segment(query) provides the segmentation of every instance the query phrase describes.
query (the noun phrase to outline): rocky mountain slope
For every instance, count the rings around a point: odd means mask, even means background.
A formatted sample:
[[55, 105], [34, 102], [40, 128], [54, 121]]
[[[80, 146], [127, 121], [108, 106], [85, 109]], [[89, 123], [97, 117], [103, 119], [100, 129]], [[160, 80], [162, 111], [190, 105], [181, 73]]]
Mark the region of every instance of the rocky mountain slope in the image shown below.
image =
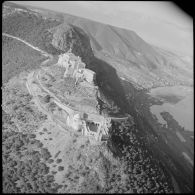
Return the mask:
[[90, 41], [87, 35], [85, 34], [83, 30], [78, 27], [64, 23], [60, 25], [49, 30], [52, 35], [53, 39], [52, 40], [52, 44], [55, 48], [64, 52], [66, 52], [71, 48], [73, 53], [76, 55], [80, 56], [84, 62], [88, 63], [91, 61], [89, 60], [93, 58], [93, 53], [90, 45]]
[[[129, 80], [134, 81], [138, 83], [142, 86], [148, 88], [158, 86], [171, 85], [178, 84], [191, 85], [193, 81], [192, 80], [192, 62], [189, 60], [185, 60], [190, 57], [183, 56], [179, 56], [171, 52], [160, 49], [146, 42], [133, 31], [116, 27], [93, 21], [83, 18], [74, 16], [67, 14], [61, 14], [61, 17], [63, 17], [63, 22], [71, 24], [81, 28], [88, 36], [90, 40], [91, 46], [95, 54], [98, 54], [108, 62], [111, 62], [111, 65], [116, 68], [118, 72], [119, 72]], [[39, 12], [44, 15], [48, 15], [48, 11], [41, 9], [40, 8]], [[54, 14], [55, 12], [50, 12]]]
[[[112, 65], [117, 71], [120, 76], [122, 76], [128, 80], [132, 81], [145, 88], [148, 88], [160, 86], [180, 84], [185, 85], [192, 85], [192, 64], [183, 57], [181, 57], [173, 53], [158, 48], [146, 42], [133, 31], [120, 28], [100, 23], [79, 17], [74, 16], [67, 14], [61, 14], [46, 10], [33, 8], [29, 7], [29, 12], [32, 18], [36, 15], [36, 17], [41, 17], [45, 24], [47, 20], [51, 23], [43, 33], [38, 31], [40, 35], [36, 33], [35, 34], [39, 40], [42, 36], [42, 42], [46, 42], [51, 47], [66, 51], [71, 43], [75, 54], [79, 54], [89, 60], [93, 54], [92, 55], [91, 49], [93, 49], [94, 54]], [[3, 31], [9, 33], [15, 33], [20, 29], [16, 26], [16, 32], [8, 28], [11, 19], [7, 24], [7, 16], [3, 24]], [[21, 25], [21, 22], [26, 21], [28, 17], [24, 14], [22, 21], [16, 25]], [[13, 13], [8, 17], [14, 17], [14, 13]], [[45, 19], [49, 16], [50, 14], [50, 19]], [[13, 29], [16, 24], [12, 25]], [[89, 48], [90, 43], [92, 48]], [[39, 24], [42, 24], [41, 20]]]

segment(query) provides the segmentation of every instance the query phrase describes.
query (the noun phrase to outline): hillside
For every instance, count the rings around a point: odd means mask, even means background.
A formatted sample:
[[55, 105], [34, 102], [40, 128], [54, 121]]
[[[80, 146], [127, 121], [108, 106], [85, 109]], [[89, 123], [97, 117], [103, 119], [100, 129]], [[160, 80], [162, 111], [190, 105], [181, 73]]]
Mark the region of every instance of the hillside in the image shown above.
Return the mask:
[[[2, 89], [3, 129], [3, 192], [8, 193], [130, 193], [160, 193], [193, 192], [192, 166], [186, 166], [185, 161], [178, 151], [182, 151], [184, 147], [180, 143], [172, 130], [173, 126], [169, 115], [170, 128], [165, 128], [161, 126], [149, 111], [150, 105], [163, 103], [147, 96], [147, 89], [152, 87], [172, 85], [192, 85], [192, 66], [183, 58], [173, 53], [151, 45], [139, 37], [135, 32], [95, 22], [74, 16], [31, 7], [25, 7], [6, 2], [3, 11], [3, 33], [8, 33], [10, 37], [3, 36], [3, 85]], [[91, 144], [89, 137], [83, 134], [83, 129], [76, 130], [66, 123], [72, 116], [82, 116], [82, 121], [92, 114], [97, 114], [98, 110], [98, 117], [111, 117], [110, 124], [106, 142]], [[83, 78], [77, 83], [74, 78], [64, 76], [65, 70], [72, 69], [70, 59], [65, 66], [59, 66], [59, 55], [71, 50], [72, 59], [79, 58], [84, 62], [88, 70], [94, 73], [95, 79], [93, 87]], [[87, 120], [86, 126], [90, 124], [97, 126], [97, 120]], [[125, 120], [114, 120], [112, 117], [126, 118]], [[170, 143], [165, 142], [164, 137], [169, 137]], [[76, 74], [82, 73], [83, 69], [77, 69]], [[91, 89], [94, 87], [98, 90], [97, 94]], [[51, 57], [45, 60], [44, 53]], [[174, 125], [178, 129], [182, 131], [182, 127]], [[81, 118], [72, 118], [79, 121]], [[33, 46], [39, 49], [33, 50]]]
[[[168, 173], [163, 169], [161, 164], [149, 151], [143, 141], [144, 138], [133, 123], [133, 119], [123, 122], [112, 122], [110, 130], [110, 139], [108, 144], [104, 143], [95, 145], [91, 144], [88, 137], [82, 136], [80, 132], [76, 132], [65, 124], [65, 118], [61, 117], [61, 123], [59, 116], [62, 110], [58, 105], [54, 104], [53, 98], [45, 98], [47, 93], [40, 85], [35, 73], [31, 72], [11, 78], [3, 87], [3, 155], [3, 192], [8, 193], [25, 193], [35, 193], [39, 192], [44, 193], [111, 193], [162, 192], [173, 192], [172, 182]], [[55, 79], [51, 83], [52, 77], [47, 74], [55, 74], [56, 78], [63, 77], [62, 70], [54, 66], [47, 69], [50, 70], [46, 75], [42, 69], [38, 69], [46, 77], [51, 79], [46, 79], [45, 85], [53, 92], [51, 84], [55, 86]], [[61, 89], [65, 89], [68, 87], [62, 84]], [[66, 79], [66, 85], [68, 85], [68, 79]]]
[[[180, 59], [180, 57], [173, 54], [163, 52], [157, 49], [139, 37], [135, 32], [128, 30], [122, 29], [108, 25], [106, 25], [75, 17], [73, 19], [68, 16], [64, 15], [64, 20], [80, 27], [86, 32], [90, 38], [91, 43], [94, 53], [99, 53], [102, 59], [104, 54], [104, 59], [116, 68], [118, 72], [121, 72], [127, 79], [132, 81], [134, 79], [135, 83], [140, 83], [141, 86], [148, 87], [156, 87], [156, 85], [174, 85], [177, 83], [190, 85], [188, 84], [192, 83], [192, 65]], [[118, 61], [119, 66], [115, 65], [113, 61]], [[142, 76], [144, 78], [139, 81]], [[120, 66], [124, 67], [121, 70]]]
[[83, 30], [78, 27], [68, 24], [64, 23], [60, 25], [51, 29], [50, 28], [50, 32], [53, 37], [51, 42], [54, 47], [59, 50], [66, 52], [71, 48], [73, 53], [76, 55], [80, 56], [84, 62], [89, 63], [93, 57], [93, 54], [92, 49], [90, 44], [90, 40]]
[[[47, 19], [43, 17], [35, 12], [30, 11], [27, 9], [20, 8], [10, 7], [12, 11], [11, 13], [6, 15], [3, 17], [2, 26], [2, 32], [5, 33], [15, 36], [24, 40], [32, 44], [33, 45], [38, 47], [54, 55], [59, 54], [59, 50], [58, 52], [51, 44], [51, 37], [48, 31], [48, 29], [49, 29], [60, 24], [60, 21], [56, 20]], [[4, 12], [6, 12], [8, 8], [4, 7]]]
[[[68, 14], [56, 13], [52, 11], [30, 7], [28, 7], [28, 12], [16, 12], [5, 18], [3, 24], [3, 32], [5, 32], [22, 37], [32, 42], [51, 53], [56, 54], [61, 51], [55, 51], [56, 45], [56, 37], [59, 32], [65, 30], [63, 26], [74, 25], [74, 30], [70, 30], [69, 34], [76, 31], [78, 35], [75, 37], [78, 42], [78, 36], [79, 36], [85, 46], [84, 42], [87, 42], [82, 34], [86, 34], [91, 44], [94, 54], [112, 65], [117, 70], [117, 74], [132, 82], [136, 83], [141, 87], [148, 88], [160, 86], [174, 85], [178, 84], [185, 85], [192, 85], [192, 64], [183, 57], [179, 56], [168, 51], [165, 51], [147, 43], [133, 31], [120, 28], [104, 24], [79, 17], [73, 16]], [[17, 27], [14, 21], [14, 17], [17, 18]], [[77, 52], [77, 53], [81, 53], [81, 47]], [[26, 17], [29, 12], [30, 16]], [[86, 56], [89, 52], [84, 53]], [[15, 16], [19, 14], [19, 18]], [[58, 49], [63, 48], [57, 46]], [[47, 29], [49, 29], [54, 29], [51, 31]], [[53, 34], [55, 30], [55, 36]], [[65, 42], [68, 40], [62, 40]]]
[[8, 81], [9, 79], [23, 71], [34, 69], [40, 66], [41, 62], [45, 60], [47, 58], [43, 56], [38, 52], [34, 50], [22, 43], [9, 37], [3, 36], [2, 39], [2, 48], [3, 46], [2, 55], [2, 79], [3, 83]]
[[[146, 88], [161, 86], [180, 84], [185, 85], [192, 85], [192, 64], [183, 57], [177, 55], [168, 51], [164, 51], [155, 47], [146, 42], [133, 31], [116, 27], [93, 21], [84, 18], [73, 16], [69, 14], [61, 14], [61, 17], [63, 17], [63, 22], [67, 23], [72, 24], [81, 28], [87, 34], [90, 39], [91, 46], [93, 50], [95, 55], [99, 56], [116, 68], [119, 74], [127, 79], [136, 83]], [[50, 12], [54, 15], [55, 12], [49, 11], [42, 9], [36, 10], [43, 15], [48, 16]], [[119, 67], [123, 67], [122, 69]]]

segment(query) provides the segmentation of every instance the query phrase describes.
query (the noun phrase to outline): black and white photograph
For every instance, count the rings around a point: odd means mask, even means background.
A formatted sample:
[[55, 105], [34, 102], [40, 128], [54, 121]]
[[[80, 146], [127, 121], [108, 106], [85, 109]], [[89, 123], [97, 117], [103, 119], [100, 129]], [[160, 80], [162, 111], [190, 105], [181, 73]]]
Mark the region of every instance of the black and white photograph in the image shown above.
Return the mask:
[[150, 193], [161, 194], [194, 193], [194, 62], [193, 16], [187, 11], [186, 7], [171, 1], [3, 1], [2, 6], [2, 119], [2, 194], [31, 194], [35, 193], [66, 194], [146, 194]]

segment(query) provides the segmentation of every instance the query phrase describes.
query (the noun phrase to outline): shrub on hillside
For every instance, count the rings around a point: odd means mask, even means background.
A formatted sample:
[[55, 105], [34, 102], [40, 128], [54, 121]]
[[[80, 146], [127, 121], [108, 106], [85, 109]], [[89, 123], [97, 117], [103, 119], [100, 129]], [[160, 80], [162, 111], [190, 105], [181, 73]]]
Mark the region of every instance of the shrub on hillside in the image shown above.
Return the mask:
[[[49, 171], [49, 167], [44, 163], [43, 164], [43, 159], [40, 153], [40, 148], [36, 147], [36, 145], [33, 146], [35, 150], [32, 152], [32, 144], [31, 146], [32, 141], [37, 142], [39, 140], [35, 140], [34, 136], [29, 139], [27, 134], [19, 132], [14, 132], [10, 129], [5, 132], [3, 128], [2, 137], [2, 152], [3, 162], [2, 160], [3, 172], [2, 176], [3, 182], [3, 193], [40, 193], [38, 192], [47, 193], [56, 193], [61, 186], [55, 183], [52, 175], [48, 175]], [[3, 122], [6, 123], [6, 121]]]
[[57, 163], [61, 163], [62, 161], [62, 159], [57, 159], [56, 161]]
[[52, 38], [52, 34], [48, 31], [51, 28], [60, 24], [60, 22], [42, 18], [42, 16], [40, 15], [35, 15], [31, 11], [27, 12], [16, 12], [13, 14], [3, 19], [2, 24], [3, 33], [4, 32], [13, 35], [22, 39], [25, 40], [33, 45], [42, 49], [50, 53], [55, 55], [60, 53], [60, 51], [54, 48], [51, 43]]
[[64, 167], [63, 166], [59, 166], [58, 169], [58, 171], [63, 171], [64, 169]]
[[30, 95], [25, 87], [24, 83], [20, 83], [20, 80], [13, 79], [13, 82], [11, 79], [8, 84], [3, 87], [2, 91], [2, 95], [3, 101], [2, 106], [4, 111], [9, 114], [12, 115], [12, 121], [15, 121], [20, 130], [24, 132], [30, 132], [30, 133], [36, 130], [42, 122], [44, 122], [47, 118], [48, 117], [36, 109], [31, 101], [33, 97]]
[[22, 72], [27, 70], [31, 70], [36, 68], [40, 66], [41, 62], [46, 58], [39, 53], [41, 52], [36, 51], [23, 43], [22, 43], [17, 40], [3, 36], [2, 39], [2, 67], [3, 75], [2, 73], [3, 78], [3, 82], [7, 82], [12, 77], [17, 75]]

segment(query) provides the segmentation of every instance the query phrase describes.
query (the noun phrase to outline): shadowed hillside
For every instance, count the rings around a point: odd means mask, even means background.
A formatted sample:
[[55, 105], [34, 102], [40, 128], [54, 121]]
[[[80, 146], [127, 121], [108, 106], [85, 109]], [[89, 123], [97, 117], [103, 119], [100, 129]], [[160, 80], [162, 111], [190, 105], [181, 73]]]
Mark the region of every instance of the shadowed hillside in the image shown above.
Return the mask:
[[96, 76], [97, 84], [101, 92], [105, 98], [107, 102], [107, 103], [112, 104], [112, 101], [114, 101], [114, 105], [112, 106], [116, 105], [119, 109], [120, 107], [120, 111], [118, 114], [120, 113], [121, 114], [127, 113], [128, 103], [126, 100], [125, 94], [122, 86], [121, 81], [118, 77], [116, 70], [110, 65], [106, 62], [102, 60], [95, 57], [94, 57], [92, 61], [87, 67], [95, 72], [96, 72]]

